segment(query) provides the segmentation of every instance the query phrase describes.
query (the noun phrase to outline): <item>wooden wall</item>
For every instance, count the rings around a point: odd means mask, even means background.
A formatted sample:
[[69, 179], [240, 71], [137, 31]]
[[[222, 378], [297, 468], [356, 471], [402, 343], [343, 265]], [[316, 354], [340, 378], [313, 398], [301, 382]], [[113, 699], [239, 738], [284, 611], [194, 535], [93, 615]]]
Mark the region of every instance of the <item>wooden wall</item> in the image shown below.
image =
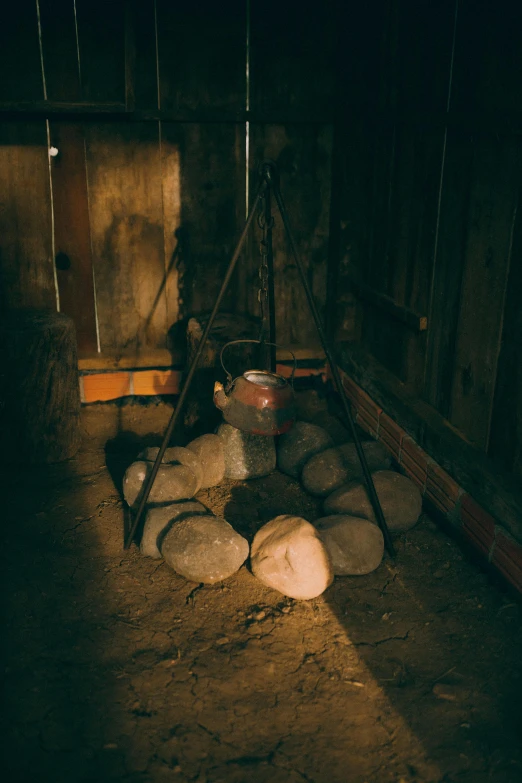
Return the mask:
[[[383, 0], [353, 16], [339, 83], [339, 121], [334, 165], [342, 172], [335, 190], [340, 203], [334, 238], [341, 262], [330, 269], [332, 299], [337, 290], [337, 312], [332, 328], [339, 339], [355, 339], [411, 390], [412, 396], [422, 399], [443, 415], [465, 439], [490, 456], [504, 470], [522, 478], [522, 324], [519, 301], [522, 261], [520, 198], [522, 151], [522, 5], [504, 0], [495, 3], [482, 0]], [[421, 330], [421, 317], [427, 318], [427, 329]]]
[[[318, 303], [324, 307], [329, 224], [335, 37], [332, 0], [306, 16], [297, 0], [285, 3], [227, 0], [223, 2], [177, 3], [161, 0], [19, 0], [7, 13], [0, 28], [0, 256], [4, 307], [58, 306], [76, 320], [80, 351], [118, 355], [166, 347], [169, 329], [182, 318], [211, 308], [245, 218], [248, 167], [250, 189], [256, 187], [258, 166], [268, 156], [280, 165], [282, 188]], [[278, 341], [305, 344], [316, 340], [279, 223], [275, 235]], [[252, 237], [223, 306], [227, 310], [257, 316], [258, 239]], [[59, 150], [49, 166], [48, 142]], [[250, 77], [247, 84], [247, 39]]]

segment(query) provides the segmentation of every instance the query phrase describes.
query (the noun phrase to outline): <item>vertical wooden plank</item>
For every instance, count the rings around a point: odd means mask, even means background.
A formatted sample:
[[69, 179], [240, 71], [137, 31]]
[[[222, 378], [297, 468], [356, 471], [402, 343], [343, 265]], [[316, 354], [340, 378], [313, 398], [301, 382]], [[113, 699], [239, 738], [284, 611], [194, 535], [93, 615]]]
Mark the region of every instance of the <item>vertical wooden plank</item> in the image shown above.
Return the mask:
[[[307, 270], [307, 275], [319, 309], [324, 317], [328, 251], [332, 133], [332, 125], [263, 125], [253, 124], [250, 128], [250, 178], [252, 189], [256, 188], [259, 181], [258, 166], [267, 158], [273, 159], [279, 167], [281, 189], [298, 249]], [[283, 344], [317, 345], [318, 338], [298, 273], [277, 208], [274, 203], [275, 226], [273, 235], [277, 341]], [[260, 260], [258, 245], [260, 236], [259, 229], [250, 242], [249, 277], [241, 281], [240, 296], [249, 312], [258, 316], [257, 292], [259, 284], [257, 272]]]
[[4, 11], [0, 27], [0, 101], [29, 101], [42, 100], [44, 96], [38, 30], [37, 10], [35, 0], [21, 0], [8, 6], [8, 13]]
[[519, 197], [516, 221], [515, 225], [504, 313], [502, 339], [498, 364], [489, 445], [489, 456], [505, 471], [511, 473], [518, 479], [522, 479], [522, 309], [520, 305], [520, 293], [522, 289], [522, 265], [519, 261], [522, 257], [522, 216]]
[[459, 0], [457, 23], [457, 43], [455, 57], [451, 108], [464, 112], [476, 111], [497, 112], [517, 112], [522, 100], [522, 50], [519, 33], [522, 28], [522, 4], [508, 0], [493, 2], [489, 0]]
[[330, 121], [333, 117], [334, 66], [337, 33], [334, 14], [335, 4], [330, 0], [315, 4], [312, 10], [305, 9], [299, 0], [287, 0], [282, 3], [277, 0], [265, 0], [264, 3], [251, 3], [251, 108], [256, 117], [276, 121], [280, 118]]
[[51, 159], [55, 237], [56, 271], [60, 302], [60, 310], [71, 317], [75, 322], [79, 352], [92, 352], [97, 350], [97, 342], [91, 242], [89, 219], [85, 155], [84, 132], [81, 124], [53, 122], [50, 126], [51, 144], [58, 149], [59, 155]]
[[76, 0], [76, 10], [79, 42], [82, 95], [83, 100], [89, 102], [112, 102], [125, 104], [125, 0]]
[[47, 140], [45, 122], [33, 122], [0, 123], [0, 279], [2, 284], [0, 310], [23, 307], [39, 307], [56, 309], [56, 295], [54, 279], [52, 252], [52, 226], [49, 170]]
[[[179, 270], [179, 316], [184, 317], [211, 310], [213, 306], [244, 221], [245, 185], [245, 155], [244, 126], [234, 124], [162, 123], [163, 179], [165, 218], [167, 257], [173, 252], [179, 238], [173, 233], [181, 227], [183, 248]], [[237, 277], [230, 286], [222, 305], [222, 311], [236, 312], [237, 306]], [[177, 175], [179, 179], [179, 195], [172, 190]], [[169, 296], [169, 313], [173, 313], [173, 292]], [[176, 212], [179, 216], [179, 226], [176, 226]]]
[[226, 0], [223, 4], [208, 0], [197, 3], [173, 3], [168, 0], [156, 0], [160, 82], [160, 105], [163, 110], [178, 112], [185, 117], [197, 120], [203, 113], [207, 116], [235, 116], [245, 110], [246, 51], [246, 3], [242, 0]]
[[512, 241], [513, 224], [519, 192], [522, 150], [519, 141], [508, 138], [497, 139], [483, 138], [476, 140], [472, 187], [468, 217], [469, 229], [465, 258], [450, 412], [450, 421], [474, 443], [482, 447], [487, 447], [492, 407], [507, 277]]
[[116, 123], [86, 126], [86, 144], [90, 217], [99, 330], [102, 351], [139, 352], [142, 347], [165, 347], [167, 331], [165, 297], [156, 297], [162, 285], [165, 270], [163, 236], [161, 172], [158, 126], [154, 123]]
[[70, 101], [75, 102], [81, 100], [81, 93], [78, 50], [74, 9], [74, 0], [39, 0], [40, 16], [42, 36], [42, 48], [47, 97], [51, 101]]
[[155, 10], [155, 2], [144, 3], [137, 0], [133, 0], [132, 6], [133, 14], [133, 26], [135, 57], [134, 80], [134, 89], [135, 109], [140, 110], [154, 110], [158, 108], [157, 60], [156, 37]]

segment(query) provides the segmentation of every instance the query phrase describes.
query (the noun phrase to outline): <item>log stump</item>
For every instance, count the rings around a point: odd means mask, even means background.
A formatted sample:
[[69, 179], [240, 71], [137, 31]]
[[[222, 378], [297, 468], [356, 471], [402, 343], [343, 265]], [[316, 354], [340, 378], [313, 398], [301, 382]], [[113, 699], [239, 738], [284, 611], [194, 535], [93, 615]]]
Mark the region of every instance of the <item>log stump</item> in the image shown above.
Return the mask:
[[74, 322], [66, 315], [49, 311], [16, 311], [6, 316], [0, 325], [0, 431], [4, 447], [0, 450], [2, 461], [11, 463], [36, 464], [60, 462], [75, 456], [80, 444], [80, 400], [76, 336]]

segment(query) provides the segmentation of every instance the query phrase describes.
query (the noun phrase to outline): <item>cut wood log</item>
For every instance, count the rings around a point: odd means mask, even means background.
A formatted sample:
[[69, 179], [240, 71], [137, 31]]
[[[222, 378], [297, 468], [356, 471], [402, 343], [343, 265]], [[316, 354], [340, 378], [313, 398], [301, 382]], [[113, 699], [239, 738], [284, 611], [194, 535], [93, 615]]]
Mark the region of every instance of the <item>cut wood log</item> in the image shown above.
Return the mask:
[[80, 405], [76, 337], [74, 323], [68, 316], [50, 311], [20, 311], [12, 311], [0, 324], [0, 429], [3, 445], [0, 453], [3, 462], [31, 464], [60, 462], [75, 456], [80, 444], [80, 431], [79, 427]]

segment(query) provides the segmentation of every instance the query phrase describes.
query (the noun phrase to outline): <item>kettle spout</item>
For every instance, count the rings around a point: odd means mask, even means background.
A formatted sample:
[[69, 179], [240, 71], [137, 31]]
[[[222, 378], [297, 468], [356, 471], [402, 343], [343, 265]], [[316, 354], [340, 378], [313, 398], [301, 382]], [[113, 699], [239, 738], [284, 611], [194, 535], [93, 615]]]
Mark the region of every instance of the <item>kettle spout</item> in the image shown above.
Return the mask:
[[224, 410], [229, 403], [229, 399], [224, 390], [223, 384], [216, 380], [214, 387], [214, 391], [213, 400], [216, 407], [221, 410]]

